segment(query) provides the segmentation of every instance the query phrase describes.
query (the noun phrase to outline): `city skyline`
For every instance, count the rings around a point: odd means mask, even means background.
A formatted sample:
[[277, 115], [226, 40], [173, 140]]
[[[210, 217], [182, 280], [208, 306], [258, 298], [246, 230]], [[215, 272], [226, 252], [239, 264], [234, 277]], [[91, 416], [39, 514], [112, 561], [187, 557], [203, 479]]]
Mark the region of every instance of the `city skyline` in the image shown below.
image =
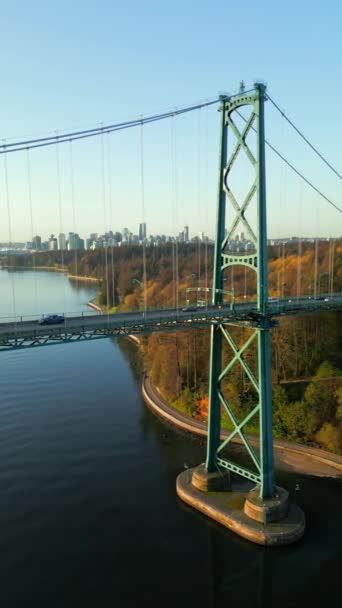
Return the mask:
[[[94, 232], [83, 238], [78, 234], [74, 232], [51, 234], [45, 240], [39, 235], [34, 235], [31, 240], [25, 242], [15, 241], [11, 243], [0, 243], [0, 252], [13, 250], [24, 251], [38, 251], [85, 250], [94, 250], [106, 247], [118, 247], [130, 245], [141, 245], [145, 242], [148, 246], [160, 246], [170, 243], [203, 244], [207, 243], [213, 245], [215, 241], [202, 231], [190, 237], [190, 226], [186, 225], [175, 235], [151, 234], [142, 239], [139, 238], [139, 234], [133, 232], [126, 227], [116, 231], [111, 230], [101, 233]], [[342, 240], [342, 236], [332, 237], [326, 237], [315, 235], [304, 237], [297, 235], [289, 235], [285, 237], [276, 238], [268, 237], [268, 244], [273, 245], [297, 242], [334, 241]], [[247, 238], [244, 232], [236, 232], [233, 237], [227, 243], [227, 249], [233, 251], [243, 250], [248, 251], [253, 250], [253, 242]], [[139, 230], [143, 236], [142, 224], [138, 224]], [[144, 222], [144, 230], [147, 236], [147, 226]], [[226, 228], [225, 235], [229, 232]]]

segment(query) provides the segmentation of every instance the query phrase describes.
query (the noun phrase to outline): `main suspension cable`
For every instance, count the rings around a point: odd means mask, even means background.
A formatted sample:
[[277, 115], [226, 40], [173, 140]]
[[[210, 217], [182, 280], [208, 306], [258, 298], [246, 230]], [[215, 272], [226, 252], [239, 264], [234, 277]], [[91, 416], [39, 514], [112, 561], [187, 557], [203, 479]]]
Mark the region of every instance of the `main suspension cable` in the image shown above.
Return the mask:
[[[318, 188], [307, 178], [297, 169], [267, 140], [265, 140], [266, 145], [284, 162], [304, 181], [317, 193], [332, 206], [338, 211], [342, 214], [342, 209], [332, 201]], [[244, 122], [247, 123], [247, 119], [236, 109], [237, 114], [241, 117]], [[252, 131], [257, 132], [255, 128], [252, 125]]]
[[20, 151], [29, 148], [31, 149], [64, 143], [73, 140], [71, 141], [97, 136], [103, 134], [126, 129], [138, 126], [142, 124], [148, 124], [179, 115], [185, 114], [199, 109], [203, 107], [210, 106], [219, 103], [220, 98], [183, 108], [174, 110], [160, 114], [136, 119], [129, 121], [100, 126], [96, 128], [79, 131], [35, 139], [18, 141], [12, 143], [0, 144], [0, 154], [5, 154]]
[[282, 116], [291, 126], [297, 133], [325, 164], [332, 170], [337, 177], [342, 180], [342, 176], [340, 172], [334, 168], [331, 164], [319, 150], [314, 146], [297, 126], [293, 122], [281, 109], [273, 99], [267, 93], [267, 98], [271, 103], [278, 111]]

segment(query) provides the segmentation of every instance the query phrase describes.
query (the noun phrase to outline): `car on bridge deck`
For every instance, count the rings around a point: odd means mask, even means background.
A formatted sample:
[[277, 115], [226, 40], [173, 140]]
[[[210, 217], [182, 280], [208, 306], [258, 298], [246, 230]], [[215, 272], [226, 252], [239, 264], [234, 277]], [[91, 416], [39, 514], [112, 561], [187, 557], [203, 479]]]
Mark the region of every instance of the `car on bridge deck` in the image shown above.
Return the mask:
[[39, 322], [39, 325], [48, 325], [59, 324], [64, 323], [65, 317], [62, 315], [53, 314], [55, 315], [49, 315], [45, 317], [42, 317]]
[[186, 312], [191, 312], [199, 310], [197, 306], [187, 306], [181, 309], [183, 310], [181, 311]]

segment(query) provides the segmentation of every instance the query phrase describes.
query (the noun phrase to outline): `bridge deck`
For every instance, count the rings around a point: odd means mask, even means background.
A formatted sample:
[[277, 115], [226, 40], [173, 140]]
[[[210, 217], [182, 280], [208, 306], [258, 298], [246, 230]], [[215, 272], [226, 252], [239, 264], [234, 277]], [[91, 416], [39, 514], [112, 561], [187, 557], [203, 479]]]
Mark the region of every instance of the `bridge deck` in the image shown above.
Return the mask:
[[[60, 343], [103, 338], [111, 336], [119, 336], [204, 327], [213, 324], [228, 323], [251, 327], [258, 327], [262, 316], [257, 310], [255, 302], [237, 303], [232, 309], [230, 306], [199, 308], [193, 311], [169, 309], [151, 310], [146, 313], [137, 312], [113, 314], [72, 316], [65, 315], [64, 323], [57, 325], [40, 325], [38, 319], [26, 321], [25, 319], [0, 323], [0, 350], [7, 350]], [[327, 300], [302, 299], [273, 302], [268, 305], [266, 316], [275, 324], [274, 318], [305, 313], [324, 312], [342, 309], [342, 296], [335, 296]]]

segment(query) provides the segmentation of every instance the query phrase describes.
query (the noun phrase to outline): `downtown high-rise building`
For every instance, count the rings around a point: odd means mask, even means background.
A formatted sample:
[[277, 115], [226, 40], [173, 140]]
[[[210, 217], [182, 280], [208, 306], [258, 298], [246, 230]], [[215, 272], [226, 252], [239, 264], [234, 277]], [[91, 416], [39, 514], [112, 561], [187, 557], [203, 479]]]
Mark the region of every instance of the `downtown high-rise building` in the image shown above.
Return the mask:
[[185, 225], [183, 231], [183, 241], [186, 243], [190, 242], [189, 241], [189, 229], [188, 225]]
[[139, 241], [144, 241], [146, 238], [147, 232], [146, 228], [146, 224], [145, 222], [139, 224]]
[[84, 248], [84, 240], [80, 238], [78, 234], [73, 232], [69, 232], [68, 237], [68, 249], [69, 251], [76, 250], [83, 250]]
[[40, 236], [38, 235], [37, 235], [32, 238], [32, 248], [35, 250], [41, 250], [42, 248], [42, 241]]
[[60, 233], [58, 236], [58, 246], [59, 250], [66, 250], [66, 236], [64, 233]]
[[48, 241], [48, 247], [50, 251], [57, 251], [58, 247], [58, 242], [56, 236], [55, 238], [53, 234], [52, 233]]

